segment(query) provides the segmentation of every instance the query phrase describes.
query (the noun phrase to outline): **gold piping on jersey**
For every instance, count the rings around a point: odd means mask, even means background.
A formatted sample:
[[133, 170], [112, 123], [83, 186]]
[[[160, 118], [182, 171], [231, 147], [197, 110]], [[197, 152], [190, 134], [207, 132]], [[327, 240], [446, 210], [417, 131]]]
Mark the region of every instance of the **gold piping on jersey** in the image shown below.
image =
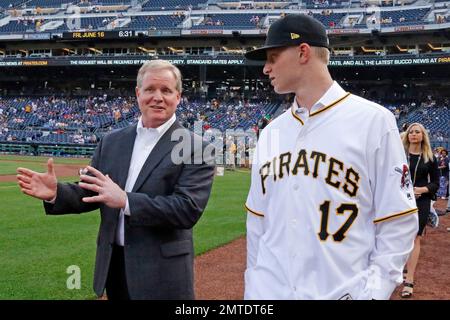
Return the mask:
[[244, 205], [245, 209], [249, 212], [259, 217], [264, 217], [264, 214], [260, 213], [257, 212], [251, 209], [245, 204]]
[[303, 126], [304, 124], [304, 123], [300, 117], [296, 115], [294, 109], [292, 105], [291, 110], [291, 112], [294, 118], [296, 118]]
[[347, 98], [352, 93], [346, 93], [345, 95], [334, 102], [325, 107], [310, 114], [310, 117], [314, 116], [328, 109], [333, 107]]
[[398, 218], [398, 217], [413, 213], [417, 212], [419, 210], [416, 208], [412, 208], [414, 209], [411, 209], [398, 213], [382, 218], [377, 219], [372, 222], [376, 223], [383, 222], [391, 219]]

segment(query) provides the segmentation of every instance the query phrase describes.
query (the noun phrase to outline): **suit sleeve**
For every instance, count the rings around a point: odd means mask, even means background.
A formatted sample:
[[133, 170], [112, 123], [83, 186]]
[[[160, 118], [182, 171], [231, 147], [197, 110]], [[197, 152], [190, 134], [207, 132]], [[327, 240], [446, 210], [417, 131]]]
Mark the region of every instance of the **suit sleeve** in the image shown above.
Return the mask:
[[409, 169], [406, 164], [406, 156], [397, 129], [393, 128], [387, 131], [381, 138], [369, 158], [370, 183], [372, 188], [375, 231], [375, 244], [370, 256], [369, 267], [369, 275], [367, 287], [373, 299], [389, 299], [395, 287], [402, 282], [402, 274], [403, 268], [412, 249], [418, 229], [418, 217], [412, 184], [410, 180]]
[[129, 221], [131, 225], [140, 226], [167, 227], [171, 228], [188, 229], [192, 228], [200, 218], [207, 204], [211, 190], [214, 176], [215, 166], [212, 158], [206, 158], [201, 165], [190, 161], [191, 164], [182, 164], [183, 168], [178, 178], [172, 194], [152, 197], [144, 193], [132, 192], [127, 193], [129, 203], [130, 211]]
[[[43, 201], [46, 214], [51, 215], [57, 215], [88, 212], [99, 208], [99, 203], [86, 203], [82, 201], [82, 197], [90, 197], [98, 194], [91, 191], [86, 190], [78, 186], [78, 183], [58, 183], [57, 188], [57, 194], [55, 202], [54, 204]], [[94, 153], [94, 155], [91, 161], [91, 166], [99, 169], [102, 146], [102, 141], [100, 141]]]

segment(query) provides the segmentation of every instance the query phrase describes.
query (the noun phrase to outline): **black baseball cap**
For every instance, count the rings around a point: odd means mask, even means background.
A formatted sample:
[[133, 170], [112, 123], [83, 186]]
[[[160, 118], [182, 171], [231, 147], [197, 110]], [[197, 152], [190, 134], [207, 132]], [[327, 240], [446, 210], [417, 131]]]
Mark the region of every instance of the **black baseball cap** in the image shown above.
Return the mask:
[[325, 27], [322, 23], [310, 16], [302, 14], [289, 14], [271, 24], [269, 28], [264, 46], [254, 50], [245, 53], [245, 58], [252, 60], [266, 60], [266, 49], [291, 46], [296, 46], [302, 43], [306, 43], [312, 46], [329, 48], [329, 40], [327, 36]]

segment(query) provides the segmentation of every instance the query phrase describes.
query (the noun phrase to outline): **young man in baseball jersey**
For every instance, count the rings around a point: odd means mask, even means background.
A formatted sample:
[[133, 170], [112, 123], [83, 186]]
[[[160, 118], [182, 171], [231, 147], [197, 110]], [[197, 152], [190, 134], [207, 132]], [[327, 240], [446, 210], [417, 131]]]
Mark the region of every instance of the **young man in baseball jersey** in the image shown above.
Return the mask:
[[246, 53], [247, 59], [266, 60], [263, 73], [268, 76], [275, 91], [280, 94], [295, 93], [295, 98], [291, 108], [270, 123], [261, 133], [253, 161], [251, 186], [246, 204], [248, 212], [247, 225], [247, 269], [245, 273], [245, 299], [389, 299], [396, 286], [402, 282], [402, 270], [411, 251], [418, 227], [417, 210], [405, 156], [394, 117], [389, 111], [381, 106], [344, 91], [331, 77], [327, 68], [329, 57], [329, 43], [324, 26], [312, 17], [296, 14], [286, 16], [271, 25], [264, 47]]

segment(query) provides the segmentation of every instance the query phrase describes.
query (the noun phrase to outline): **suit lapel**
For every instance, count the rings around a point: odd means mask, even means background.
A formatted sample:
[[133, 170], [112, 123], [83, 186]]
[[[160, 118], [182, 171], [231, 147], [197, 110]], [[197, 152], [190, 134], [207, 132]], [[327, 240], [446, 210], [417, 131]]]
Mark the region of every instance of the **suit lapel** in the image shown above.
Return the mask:
[[132, 192], [136, 192], [142, 185], [153, 170], [162, 160], [173, 148], [178, 141], [171, 141], [171, 137], [174, 130], [178, 129], [183, 127], [176, 121], [164, 134], [159, 140], [149, 155], [144, 164], [133, 187]]
[[131, 159], [133, 151], [136, 134], [136, 129], [137, 125], [133, 125], [123, 130], [125, 131], [123, 135], [119, 135], [117, 143], [120, 149], [118, 151], [114, 159], [111, 160], [115, 162], [118, 174], [118, 185], [125, 191], [126, 182], [128, 175]]

